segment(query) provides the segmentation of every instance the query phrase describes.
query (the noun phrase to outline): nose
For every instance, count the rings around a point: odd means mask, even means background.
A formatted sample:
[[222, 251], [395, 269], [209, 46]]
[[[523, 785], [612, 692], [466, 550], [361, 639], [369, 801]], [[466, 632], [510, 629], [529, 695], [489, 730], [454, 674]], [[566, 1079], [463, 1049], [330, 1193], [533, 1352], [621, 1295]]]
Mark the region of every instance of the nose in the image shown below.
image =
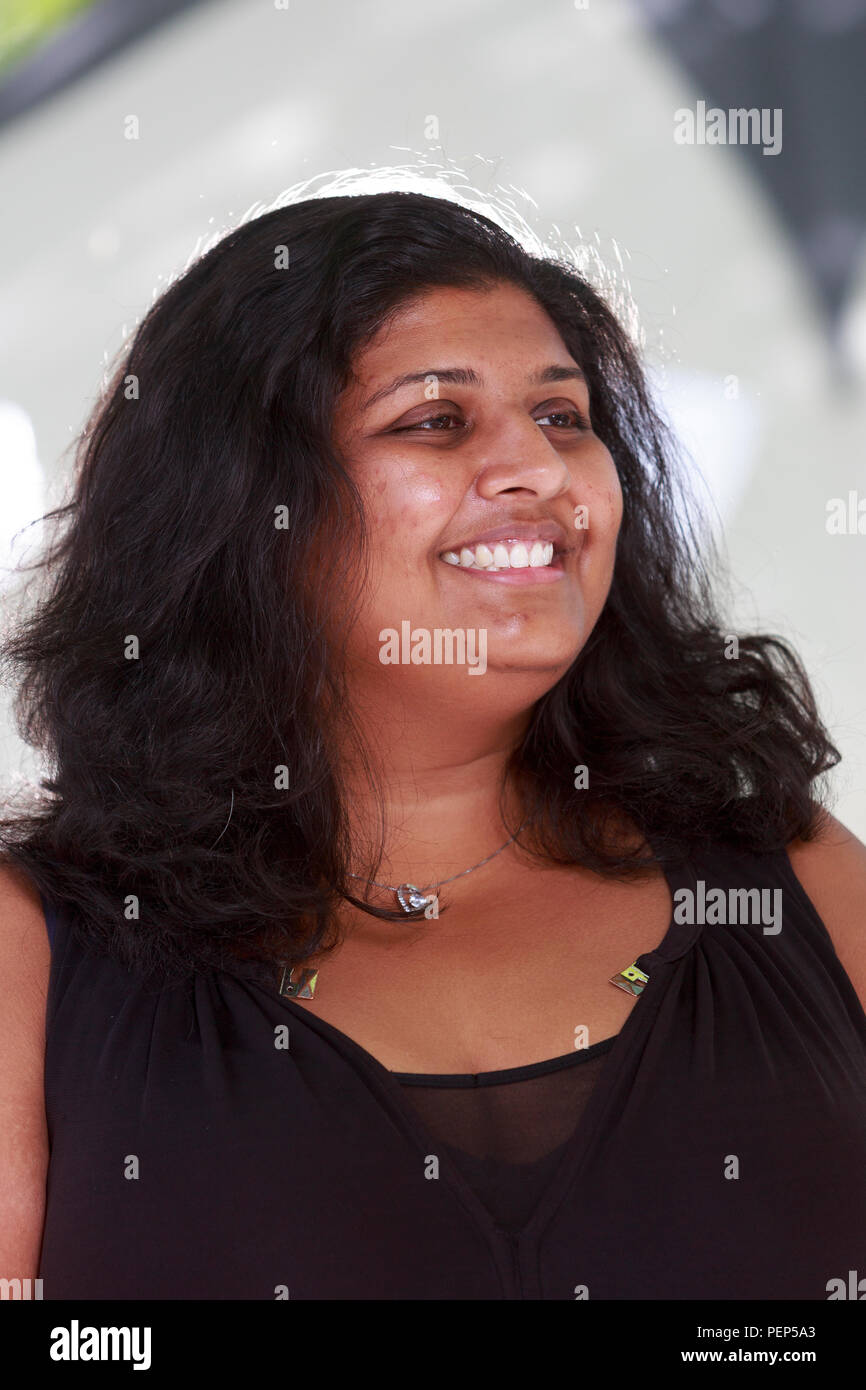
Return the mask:
[[475, 484], [478, 495], [486, 499], [493, 499], [503, 493], [525, 493], [540, 498], [549, 499], [561, 495], [570, 486], [570, 472], [566, 462], [534, 421], [530, 420], [522, 427], [513, 427], [502, 431], [497, 441], [491, 440], [485, 452], [490, 459], [480, 469]]

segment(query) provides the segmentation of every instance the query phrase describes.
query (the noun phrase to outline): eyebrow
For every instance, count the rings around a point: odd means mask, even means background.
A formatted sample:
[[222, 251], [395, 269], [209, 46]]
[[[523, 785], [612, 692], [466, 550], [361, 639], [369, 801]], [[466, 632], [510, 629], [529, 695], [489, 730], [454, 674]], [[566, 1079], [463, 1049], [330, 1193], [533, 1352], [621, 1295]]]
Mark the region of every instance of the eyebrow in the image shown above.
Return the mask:
[[[362, 403], [361, 409], [366, 410], [383, 398], [394, 393], [409, 384], [425, 382], [428, 377], [433, 376], [440, 382], [464, 386], [483, 387], [483, 379], [474, 369], [456, 367], [452, 368], [431, 368], [402, 374], [375, 392]], [[530, 380], [533, 386], [577, 379], [587, 385], [587, 378], [582, 369], [575, 365], [564, 365], [552, 364], [540, 370]]]

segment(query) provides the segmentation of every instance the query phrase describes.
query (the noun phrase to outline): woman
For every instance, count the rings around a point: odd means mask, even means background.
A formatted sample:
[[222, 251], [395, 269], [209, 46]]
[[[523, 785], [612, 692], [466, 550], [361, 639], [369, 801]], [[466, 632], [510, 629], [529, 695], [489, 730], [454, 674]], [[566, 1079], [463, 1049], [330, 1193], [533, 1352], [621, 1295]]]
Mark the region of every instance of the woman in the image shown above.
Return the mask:
[[21, 731], [52, 758], [43, 804], [6, 820], [3, 934], [3, 1274], [44, 1278], [44, 1297], [307, 1299], [828, 1299], [866, 1250], [865, 848], [825, 813], [816, 788], [836, 760], [797, 657], [778, 639], [729, 633], [673, 496], [671, 446], [626, 335], [602, 299], [569, 265], [532, 257], [494, 223], [447, 200], [397, 192], [311, 200], [269, 213], [232, 232], [169, 288], [145, 319], [82, 440], [73, 496], [45, 564], [52, 586], [5, 647], [20, 670]]

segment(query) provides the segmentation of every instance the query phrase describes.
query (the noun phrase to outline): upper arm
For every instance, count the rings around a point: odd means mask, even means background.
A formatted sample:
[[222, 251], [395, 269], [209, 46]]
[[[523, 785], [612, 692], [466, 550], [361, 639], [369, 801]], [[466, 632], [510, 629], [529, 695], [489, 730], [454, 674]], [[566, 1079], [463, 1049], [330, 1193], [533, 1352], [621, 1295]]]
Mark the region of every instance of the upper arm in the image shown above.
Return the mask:
[[862, 1005], [866, 1010], [866, 846], [832, 816], [823, 813], [821, 837], [809, 842], [795, 840], [788, 847], [789, 856], [795, 873], [826, 927], [838, 956], [858, 995]]
[[36, 1277], [44, 1217], [48, 1145], [44, 1098], [44, 1059], [45, 1011], [50, 960], [50, 949], [40, 895], [32, 882], [15, 867], [0, 863], [0, 1278], [19, 1279]]

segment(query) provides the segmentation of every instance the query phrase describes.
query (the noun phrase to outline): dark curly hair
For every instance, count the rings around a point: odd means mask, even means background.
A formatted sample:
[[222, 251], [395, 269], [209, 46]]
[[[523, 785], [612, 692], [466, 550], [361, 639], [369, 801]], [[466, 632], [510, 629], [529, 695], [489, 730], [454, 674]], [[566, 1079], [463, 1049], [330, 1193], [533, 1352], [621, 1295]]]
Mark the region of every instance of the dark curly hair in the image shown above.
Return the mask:
[[[6, 635], [0, 657], [15, 673], [17, 727], [25, 740], [42, 751], [48, 773], [28, 804], [0, 822], [3, 859], [24, 869], [49, 900], [59, 901], [81, 939], [138, 971], [187, 976], [247, 958], [254, 971], [301, 960], [337, 941], [334, 908], [344, 899], [380, 917], [407, 918], [366, 904], [351, 891], [352, 841], [334, 769], [328, 710], [349, 708], [333, 611], [337, 592], [344, 637], [353, 619], [343, 593], [360, 595], [369, 558], [360, 496], [331, 439], [334, 402], [351, 378], [351, 357], [410, 296], [437, 286], [486, 288], [509, 281], [535, 297], [588, 377], [595, 429], [617, 466], [625, 503], [610, 597], [571, 669], [538, 702], [507, 768], [533, 807], [532, 853], [627, 878], [651, 862], [610, 833], [625, 815], [663, 864], [715, 840], [761, 852], [814, 835], [820, 803], [812, 785], [840, 760], [819, 718], [804, 668], [777, 636], [742, 635], [733, 661], [716, 605], [715, 558], [684, 518], [675, 488], [676, 442], [651, 400], [635, 348], [606, 301], [565, 257], [532, 255], [494, 221], [449, 199], [404, 192], [313, 198], [263, 214], [232, 231], [173, 282], [148, 311], [78, 442], [71, 500], [46, 514], [56, 531], [34, 567], [46, 582], [37, 606]], [[316, 592], [303, 582], [316, 545], [344, 562]], [[573, 772], [578, 763], [590, 767], [590, 787], [576, 791]], [[376, 879], [384, 841], [363, 870]]]

